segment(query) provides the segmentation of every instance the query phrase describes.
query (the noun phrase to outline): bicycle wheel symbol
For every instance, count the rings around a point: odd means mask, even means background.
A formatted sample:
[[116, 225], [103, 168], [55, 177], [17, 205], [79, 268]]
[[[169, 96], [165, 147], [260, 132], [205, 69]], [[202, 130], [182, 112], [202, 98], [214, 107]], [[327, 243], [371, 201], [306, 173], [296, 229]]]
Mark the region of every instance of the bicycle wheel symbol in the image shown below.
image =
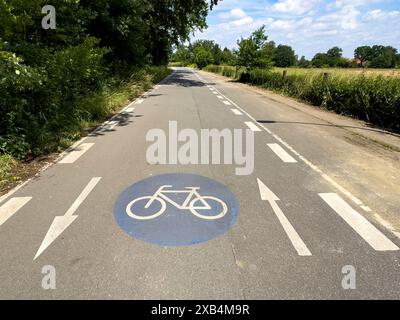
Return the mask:
[[[154, 213], [150, 213], [152, 209], [150, 209], [148, 203], [154, 198], [151, 196], [144, 196], [146, 197], [141, 197], [134, 200], [129, 203], [126, 209], [126, 213], [132, 218], [139, 220], [150, 220], [154, 219], [158, 217], [164, 213], [166, 209], [166, 204], [164, 200], [155, 198], [155, 201], [159, 202], [161, 207], [159, 210]], [[139, 215], [134, 213], [132, 209], [135, 204], [140, 203], [140, 202], [144, 202], [143, 207], [143, 209], [148, 210], [147, 215]], [[153, 205], [153, 207], [157, 207], [157, 205]]]
[[[199, 198], [192, 201], [190, 206], [190, 210], [192, 214], [202, 219], [209, 220], [216, 220], [221, 218], [225, 216], [228, 211], [228, 207], [227, 207], [226, 203], [215, 197], [208, 196], [200, 198], [207, 203], [210, 208], [208, 209], [200, 209], [194, 205], [200, 201], [200, 199]], [[221, 206], [221, 210], [219, 214], [215, 215], [215, 213], [213, 216], [212, 212], [214, 207], [212, 202], [215, 202]], [[209, 215], [199, 213], [204, 211], [205, 213], [210, 212], [212, 213]]]

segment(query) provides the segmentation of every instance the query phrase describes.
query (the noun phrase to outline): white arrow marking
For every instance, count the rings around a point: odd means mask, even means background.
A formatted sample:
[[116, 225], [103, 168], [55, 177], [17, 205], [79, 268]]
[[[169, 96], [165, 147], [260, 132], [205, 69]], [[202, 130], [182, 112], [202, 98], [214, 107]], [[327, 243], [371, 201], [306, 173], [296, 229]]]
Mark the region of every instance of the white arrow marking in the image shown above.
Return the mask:
[[283, 228], [293, 245], [296, 250], [300, 256], [311, 256], [311, 253], [294, 228], [279, 207], [276, 202], [280, 200], [260, 179], [257, 179], [260, 192], [261, 199], [269, 202], [272, 208], [280, 222]]
[[83, 202], [98, 183], [101, 179], [100, 176], [92, 179], [68, 210], [64, 216], [59, 216], [55, 218], [46, 235], [34, 258], [35, 261], [40, 255], [63, 233], [67, 229], [78, 216], [74, 214], [79, 207]]

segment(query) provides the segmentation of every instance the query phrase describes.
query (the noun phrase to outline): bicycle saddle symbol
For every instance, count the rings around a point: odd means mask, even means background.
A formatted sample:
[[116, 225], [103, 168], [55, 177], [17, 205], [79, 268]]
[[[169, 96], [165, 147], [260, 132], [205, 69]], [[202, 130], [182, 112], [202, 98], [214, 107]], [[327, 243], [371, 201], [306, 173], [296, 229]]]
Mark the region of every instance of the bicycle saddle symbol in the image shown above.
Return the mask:
[[[225, 202], [218, 198], [210, 196], [203, 196], [199, 193], [201, 188], [197, 187], [186, 187], [185, 190], [173, 190], [171, 185], [162, 185], [152, 196], [145, 196], [136, 198], [129, 203], [126, 208], [126, 212], [129, 217], [139, 220], [152, 220], [162, 215], [166, 210], [168, 203], [180, 210], [188, 210], [196, 217], [206, 220], [215, 220], [223, 218], [228, 211], [228, 207]], [[185, 194], [188, 195], [181, 205], [168, 196], [172, 194]], [[157, 212], [153, 207], [159, 208], [156, 206], [151, 206], [156, 202], [160, 203], [160, 208]]]

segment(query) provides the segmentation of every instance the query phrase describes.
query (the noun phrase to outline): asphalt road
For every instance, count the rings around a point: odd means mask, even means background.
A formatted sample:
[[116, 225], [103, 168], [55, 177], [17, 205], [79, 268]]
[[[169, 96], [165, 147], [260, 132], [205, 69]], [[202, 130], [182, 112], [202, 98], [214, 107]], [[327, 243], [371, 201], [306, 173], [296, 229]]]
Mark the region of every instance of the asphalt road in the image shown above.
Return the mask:
[[[350, 191], [339, 184], [310, 159], [325, 156], [321, 151], [331, 139], [335, 139], [334, 128], [291, 126], [287, 120], [276, 126], [271, 120], [286, 116], [273, 103], [260, 106], [260, 98], [249, 91], [215, 82], [211, 75], [179, 67], [173, 74], [102, 127], [61, 156], [59, 161], [12, 194], [0, 199], [0, 298], [79, 299], [376, 299], [400, 299], [400, 239], [370, 218], [370, 208]], [[200, 175], [223, 185], [234, 195], [237, 204], [230, 204], [223, 221], [202, 219], [191, 214], [188, 209], [170, 206], [157, 228], [147, 221], [125, 216], [127, 224], [120, 226], [115, 216], [127, 214], [116, 207], [120, 194], [132, 185], [147, 178], [155, 178], [143, 186], [151, 197], [161, 185], [181, 186], [179, 175], [167, 183], [157, 183], [157, 176], [170, 173]], [[163, 164], [152, 164], [146, 155], [152, 142], [146, 141], [146, 135], [153, 129], [161, 129], [168, 134], [171, 121], [176, 121], [179, 130], [190, 128], [200, 135], [201, 129], [225, 129], [233, 133], [235, 129], [252, 130], [254, 137], [254, 168], [246, 175], [237, 175], [238, 164]], [[49, 275], [43, 266], [54, 266], [56, 289], [44, 290], [42, 279]], [[198, 192], [203, 196], [224, 197], [214, 185], [205, 183]], [[181, 231], [193, 241], [184, 246], [164, 245], [165, 236], [179, 243], [183, 238]], [[185, 187], [198, 187], [194, 177], [193, 184]], [[185, 225], [180, 224], [179, 218], [185, 219]], [[150, 242], [142, 237], [153, 236]]]

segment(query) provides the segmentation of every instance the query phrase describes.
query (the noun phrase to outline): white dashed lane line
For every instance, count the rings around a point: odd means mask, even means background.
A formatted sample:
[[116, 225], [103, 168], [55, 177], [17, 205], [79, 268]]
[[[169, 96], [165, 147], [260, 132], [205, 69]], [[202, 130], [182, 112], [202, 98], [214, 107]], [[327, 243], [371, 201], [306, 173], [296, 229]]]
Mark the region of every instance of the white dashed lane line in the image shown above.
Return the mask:
[[239, 110], [235, 109], [231, 109], [232, 112], [236, 115], [242, 115], [242, 114]]
[[10, 218], [24, 206], [33, 198], [31, 197], [14, 197], [9, 200], [4, 204], [0, 207], [0, 226], [1, 226]]
[[280, 145], [275, 143], [276, 144], [267, 144], [270, 149], [285, 163], [297, 163], [297, 161], [283, 149]]
[[71, 150], [66, 152], [67, 155], [62, 159], [58, 162], [61, 164], [71, 164], [78, 160], [81, 156], [91, 148], [94, 144], [95, 143], [82, 143]]
[[251, 130], [254, 132], [259, 132], [262, 130], [252, 122], [245, 122], [245, 123], [249, 128]]
[[[271, 135], [278, 141], [305, 163], [308, 166], [314, 171], [318, 173], [329, 183], [335, 188], [344, 194], [355, 203], [361, 207], [364, 211], [371, 212], [370, 208], [362, 203], [362, 201], [357, 198], [331, 178], [315, 165], [299, 153], [286, 142], [262, 124], [258, 125]], [[256, 119], [236, 103], [227, 97], [217, 90], [218, 93], [231, 103], [244, 114], [249, 118], [255, 122], [258, 123]], [[195, 73], [203, 82], [204, 80], [202, 79]]]
[[356, 211], [341, 198], [341, 197], [334, 193], [320, 193], [320, 197], [352, 228], [374, 249], [378, 251], [395, 251], [400, 249], [383, 234], [364, 217]]
[[226, 101], [223, 101], [224, 104], [229, 106], [232, 104], [230, 102], [225, 100]]

